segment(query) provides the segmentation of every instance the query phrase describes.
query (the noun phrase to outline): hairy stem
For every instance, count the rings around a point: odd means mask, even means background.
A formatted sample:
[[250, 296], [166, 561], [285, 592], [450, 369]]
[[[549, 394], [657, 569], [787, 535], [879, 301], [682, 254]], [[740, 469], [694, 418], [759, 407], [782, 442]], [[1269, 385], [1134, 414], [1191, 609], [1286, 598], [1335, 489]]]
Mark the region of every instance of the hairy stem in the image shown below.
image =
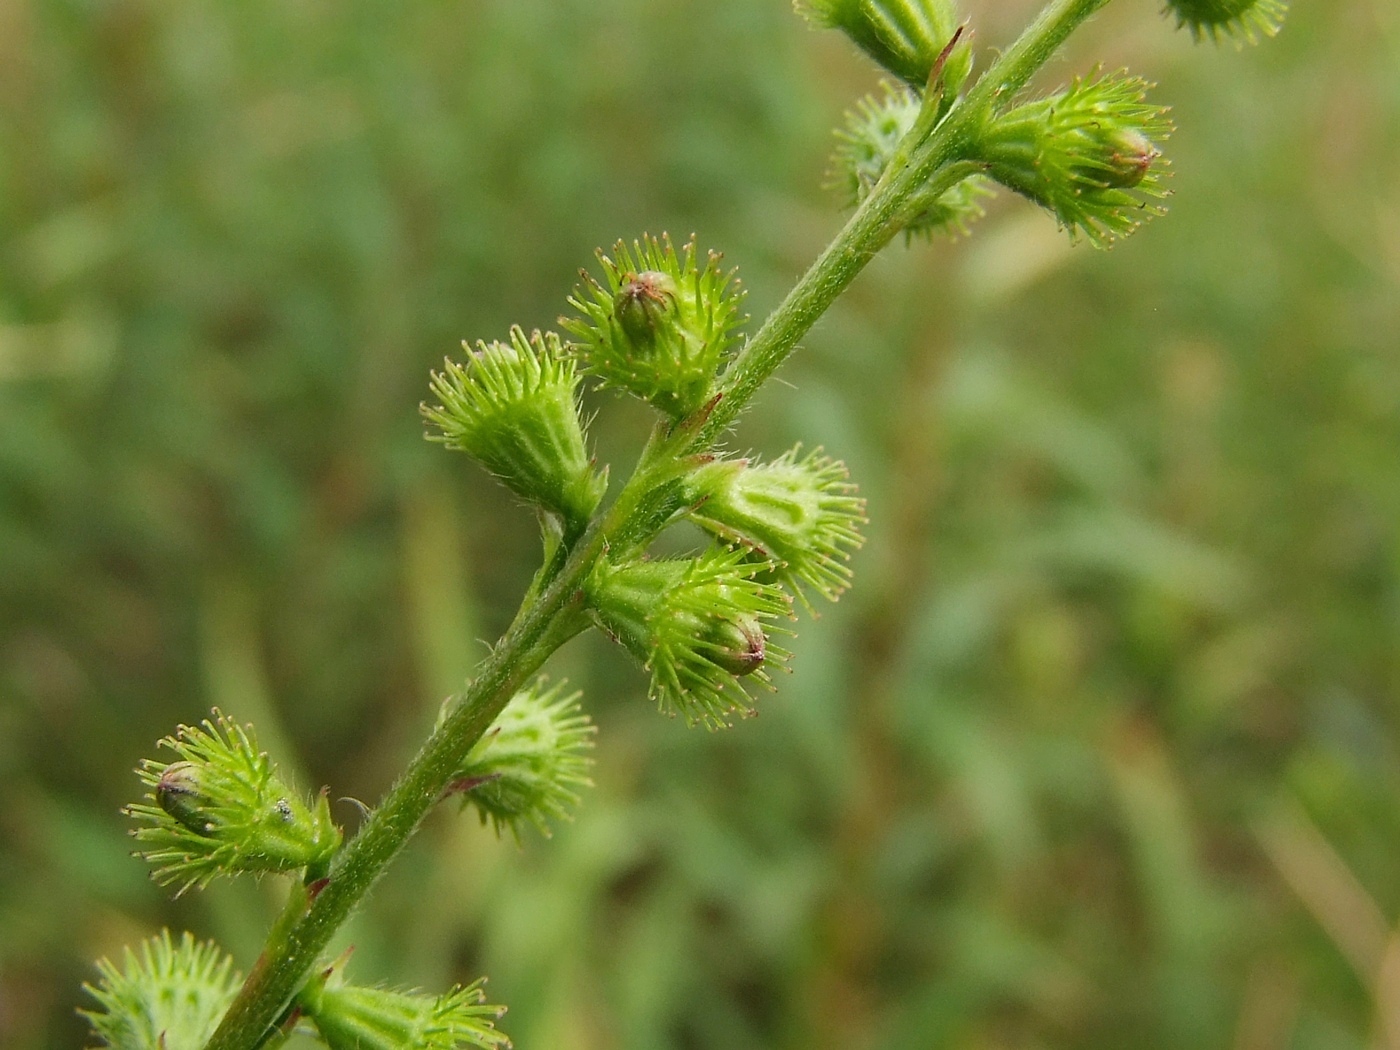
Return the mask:
[[700, 425], [653, 438], [614, 504], [556, 558], [557, 571], [542, 573], [543, 588], [530, 593], [513, 622], [442, 725], [435, 730], [369, 818], [334, 861], [326, 880], [294, 895], [300, 918], [291, 913], [281, 921], [205, 1050], [253, 1050], [262, 1045], [331, 940], [441, 796], [459, 764], [515, 694], [556, 648], [584, 628], [581, 586], [612, 537], [630, 535], [633, 517], [649, 492], [681, 456], [712, 447], [830, 305], [898, 231], [900, 211], [915, 193], [935, 191], [943, 179], [951, 186], [967, 174], [957, 162], [969, 155], [985, 116], [1012, 98], [1076, 27], [1110, 0], [1054, 0], [934, 129], [918, 125], [878, 185], [724, 373], [719, 402]]
[[[739, 354], [724, 375], [722, 398], [691, 448], [709, 448], [746, 407], [758, 389], [766, 382], [825, 311], [896, 233], [898, 212], [914, 192], [930, 193], [930, 183], [945, 177], [949, 188], [966, 175], [953, 163], [968, 155], [987, 114], [1010, 101], [1077, 27], [1112, 0], [1052, 0], [1018, 39], [975, 84], [973, 88], [922, 141], [905, 142], [879, 184], [838, 235]], [[911, 139], [922, 134], [922, 120], [911, 133]]]

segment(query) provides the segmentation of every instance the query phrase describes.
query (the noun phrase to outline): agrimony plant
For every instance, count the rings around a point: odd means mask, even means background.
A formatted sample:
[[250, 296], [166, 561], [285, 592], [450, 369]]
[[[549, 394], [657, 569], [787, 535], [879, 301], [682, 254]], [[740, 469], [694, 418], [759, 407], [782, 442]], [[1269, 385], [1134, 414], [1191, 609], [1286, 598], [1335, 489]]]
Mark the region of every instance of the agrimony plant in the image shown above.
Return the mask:
[[[554, 650], [578, 633], [597, 626], [638, 660], [660, 709], [713, 729], [754, 708], [753, 685], [767, 686], [790, 656], [777, 642], [797, 600], [836, 599], [847, 588], [866, 510], [839, 460], [795, 449], [768, 462], [726, 457], [719, 446], [754, 395], [873, 256], [899, 235], [966, 232], [996, 183], [1048, 210], [1070, 236], [1104, 248], [1161, 212], [1165, 110], [1147, 99], [1147, 84], [1124, 73], [1089, 72], [1055, 92], [1029, 91], [1030, 80], [1072, 32], [1112, 0], [1051, 0], [1014, 43], [986, 57], [986, 68], [974, 77], [970, 27], [951, 0], [799, 0], [798, 9], [815, 25], [839, 30], [897, 81], [857, 104], [839, 137], [834, 177], [855, 213], [756, 333], [744, 336], [739, 283], [692, 239], [678, 252], [666, 236], [620, 243], [575, 290], [560, 335], [511, 329], [505, 341], [479, 342], [429, 380], [433, 400], [423, 407], [429, 438], [473, 457], [540, 515], [543, 558], [516, 617], [395, 784], [347, 842], [329, 818], [325, 791], [308, 803], [286, 785], [247, 729], [219, 714], [166, 740], [174, 761], [146, 760], [137, 771], [149, 794], [128, 809], [153, 876], [182, 890], [222, 875], [293, 875], [285, 909], [242, 987], [219, 949], [162, 934], [117, 966], [101, 963], [90, 1024], [101, 1043], [126, 1050], [249, 1050], [274, 1043], [299, 1027], [332, 1048], [502, 1048], [509, 1044], [477, 982], [439, 994], [356, 987], [321, 957], [332, 937], [434, 805], [453, 796], [512, 834], [566, 817], [586, 786], [592, 729], [575, 695], [535, 677]], [[609, 475], [589, 454], [577, 396], [585, 380], [638, 398], [655, 409], [656, 423], [628, 478], [605, 503]], [[1166, 14], [1198, 38], [1248, 41], [1278, 30], [1282, 0], [1167, 0]], [[709, 539], [687, 557], [652, 557], [653, 540], [681, 520], [695, 523]]]

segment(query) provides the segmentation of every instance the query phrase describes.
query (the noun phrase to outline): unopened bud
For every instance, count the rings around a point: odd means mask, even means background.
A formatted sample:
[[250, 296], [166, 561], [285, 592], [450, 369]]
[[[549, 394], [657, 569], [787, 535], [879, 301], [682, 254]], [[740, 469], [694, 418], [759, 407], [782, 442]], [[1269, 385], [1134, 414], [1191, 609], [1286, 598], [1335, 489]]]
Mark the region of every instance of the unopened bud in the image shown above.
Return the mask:
[[574, 527], [584, 526], [596, 508], [606, 487], [606, 478], [592, 468], [577, 402], [579, 382], [574, 362], [563, 354], [559, 337], [553, 333], [526, 333], [517, 326], [511, 330], [509, 343], [479, 343], [463, 364], [447, 360], [443, 372], [433, 374], [430, 387], [441, 403], [436, 406], [422, 405], [422, 414], [438, 431], [429, 438], [468, 453], [521, 497], [558, 515]]
[[846, 560], [864, 542], [858, 528], [864, 523], [865, 501], [857, 496], [844, 464], [821, 454], [819, 449], [802, 456], [800, 445], [771, 463], [752, 464], [742, 460], [716, 460], [695, 470], [687, 480], [687, 491], [693, 505], [690, 516], [697, 524], [726, 542], [747, 545], [773, 563], [775, 576], [805, 599], [805, 587], [834, 602], [848, 586], [851, 573]]
[[640, 344], [654, 341], [666, 315], [677, 308], [677, 288], [675, 280], [668, 274], [652, 270], [626, 276], [614, 299], [616, 318], [626, 334]]
[[[521, 826], [528, 821], [548, 836], [550, 819], [567, 819], [579, 799], [578, 789], [592, 785], [587, 773], [593, 761], [586, 754], [593, 746], [594, 725], [579, 707], [580, 692], [566, 693], [562, 682], [548, 689], [542, 680], [516, 694], [463, 761], [453, 777], [452, 787], [461, 792], [463, 802], [476, 807], [483, 822], [489, 819], [498, 831], [508, 826], [518, 838]], [[446, 717], [451, 701], [443, 707], [440, 721]]]
[[1080, 79], [1063, 92], [1010, 109], [991, 124], [980, 146], [980, 153], [992, 178], [1050, 210], [1072, 235], [1082, 234], [1100, 248], [1134, 231], [1143, 221], [1163, 211], [1155, 201], [1164, 196], [1158, 150], [1153, 140], [1165, 137], [1172, 129], [1163, 109], [1145, 102], [1146, 82], [1119, 73], [1092, 80]]
[[509, 1050], [511, 1042], [494, 1024], [505, 1012], [505, 1007], [485, 1003], [484, 979], [439, 996], [346, 984], [339, 968], [343, 961], [309, 981], [295, 1000], [305, 1015], [312, 1020], [323, 1042], [332, 1050], [459, 1050], [465, 1046], [484, 1050]]
[[165, 931], [141, 944], [139, 953], [126, 948], [121, 969], [106, 959], [99, 961], [99, 983], [83, 987], [99, 1003], [100, 1010], [80, 1011], [89, 1021], [94, 1035], [112, 1050], [176, 1050], [203, 1046], [212, 1035], [243, 979], [233, 970], [231, 958], [212, 942], [196, 943], [192, 935], [184, 932], [177, 946]]
[[162, 883], [180, 883], [180, 893], [192, 885], [203, 885], [219, 874], [283, 872], [324, 867], [339, 846], [342, 834], [331, 818], [325, 791], [309, 806], [280, 778], [268, 756], [257, 749], [256, 742], [247, 729], [217, 713], [200, 726], [181, 726], [176, 735], [160, 742], [180, 757], [170, 765], [146, 759], [136, 773], [149, 788], [148, 802], [127, 806], [127, 813], [143, 824], [132, 833], [143, 847], [140, 853], [154, 866], [153, 878]]
[[200, 792], [200, 769], [194, 762], [180, 761], [167, 766], [160, 776], [155, 786], [155, 797], [159, 807], [185, 827], [199, 835], [207, 835], [213, 826], [207, 816], [210, 799]]
[[638, 659], [651, 674], [651, 696], [661, 709], [682, 715], [690, 724], [702, 723], [714, 728], [727, 725], [730, 713], [752, 711], [752, 700], [740, 680], [754, 680], [769, 686], [768, 664], [783, 664], [790, 654], [771, 643], [772, 620], [789, 614], [789, 601], [777, 585], [757, 579], [772, 563], [750, 558], [744, 549], [715, 548], [695, 558], [624, 561], [618, 565], [601, 558], [591, 575], [586, 591], [592, 613], [601, 627]]
[[736, 620], [723, 620], [715, 624], [702, 641], [709, 647], [710, 658], [720, 667], [737, 677], [743, 677], [757, 672], [764, 664], [766, 653], [766, 638], [761, 624], [756, 617], [749, 616]]
[[[886, 84], [882, 95], [863, 98], [847, 116], [845, 127], [837, 132], [838, 145], [832, 160], [830, 185], [844, 193], [847, 205], [854, 208], [863, 203], [884, 175], [897, 152], [900, 141], [913, 129], [921, 109], [921, 100], [905, 88]], [[975, 173], [950, 188], [936, 191], [928, 189], [915, 193], [899, 218], [903, 230], [908, 236], [940, 233], [950, 236], [965, 235], [971, 223], [985, 215], [984, 200], [992, 195], [989, 179]]]
[[[838, 29], [877, 63], [921, 93], [935, 73], [944, 81], [946, 94], [956, 95], [971, 68], [971, 52], [966, 42], [954, 45], [949, 54], [944, 54], [958, 29], [957, 13], [952, 0], [795, 0], [796, 9], [815, 27]], [[937, 69], [941, 57], [943, 66]]]
[[568, 301], [582, 316], [561, 319], [561, 324], [575, 339], [572, 348], [587, 372], [600, 379], [601, 385], [626, 390], [678, 421], [696, 412], [710, 400], [719, 373], [736, 343], [743, 295], [732, 273], [720, 270], [720, 256], [712, 251], [701, 268], [693, 237], [678, 255], [668, 236], [615, 245], [613, 258], [599, 253], [604, 279], [601, 283], [585, 271], [584, 283]]
[[1216, 41], [1225, 36], [1239, 43], [1254, 43], [1259, 36], [1272, 37], [1279, 31], [1287, 11], [1287, 3], [1282, 0], [1167, 0], [1165, 11], [1176, 18], [1178, 26], [1188, 28], [1195, 39], [1209, 38]]

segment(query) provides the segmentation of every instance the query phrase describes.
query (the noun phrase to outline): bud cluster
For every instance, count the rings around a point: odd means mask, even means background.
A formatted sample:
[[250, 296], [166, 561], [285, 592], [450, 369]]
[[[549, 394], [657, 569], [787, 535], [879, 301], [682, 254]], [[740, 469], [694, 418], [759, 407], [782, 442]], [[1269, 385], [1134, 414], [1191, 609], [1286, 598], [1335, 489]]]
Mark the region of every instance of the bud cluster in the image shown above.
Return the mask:
[[341, 830], [332, 822], [325, 790], [308, 806], [278, 775], [268, 755], [259, 751], [250, 730], [214, 711], [214, 721], [206, 720], [199, 726], [183, 726], [160, 743], [180, 756], [173, 764], [144, 759], [136, 773], [150, 789], [145, 802], [131, 805], [125, 811], [143, 825], [132, 832], [144, 848], [139, 853], [154, 866], [153, 878], [162, 884], [179, 883], [181, 894], [192, 885], [202, 886], [219, 874], [284, 872], [324, 867], [341, 844]]
[[212, 942], [196, 943], [192, 935], [185, 932], [176, 946], [167, 930], [141, 944], [139, 953], [125, 949], [122, 969], [105, 959], [98, 962], [99, 983], [83, 987], [99, 1003], [99, 1010], [79, 1011], [88, 1019], [94, 1035], [114, 1050], [181, 1050], [205, 1045], [234, 996], [243, 978], [232, 969], [232, 960]]
[[674, 419], [682, 419], [701, 409], [711, 398], [717, 376], [738, 340], [736, 330], [745, 318], [739, 313], [744, 295], [733, 273], [720, 270], [721, 255], [710, 251], [703, 267], [699, 265], [697, 245], [693, 236], [678, 255], [668, 235], [658, 239], [645, 236], [630, 247], [619, 240], [614, 249], [615, 259], [598, 252], [604, 279], [602, 283], [582, 270], [583, 283], [568, 300], [581, 316], [560, 321], [576, 341], [572, 347], [586, 371], [608, 386], [628, 391]]
[[490, 820], [498, 832], [508, 826], [518, 839], [522, 823], [529, 822], [547, 836], [549, 818], [566, 819], [579, 800], [578, 788], [592, 786], [587, 774], [593, 760], [585, 753], [593, 747], [596, 728], [580, 710], [580, 692], [564, 693], [564, 682], [547, 689], [542, 680], [516, 694], [458, 768], [451, 787], [467, 805], [475, 806], [483, 822]]
[[1051, 211], [1071, 235], [1082, 234], [1100, 248], [1136, 230], [1147, 218], [1163, 213], [1156, 201], [1164, 196], [1157, 144], [1172, 129], [1164, 108], [1145, 102], [1146, 82], [1119, 72], [1094, 79], [1077, 79], [1067, 90], [1012, 108], [991, 123], [978, 146], [978, 154], [992, 178]]
[[439, 996], [348, 984], [343, 978], [343, 959], [308, 982], [296, 999], [303, 1016], [311, 1019], [321, 1040], [332, 1050], [457, 1050], [466, 1046], [485, 1050], [509, 1050], [511, 1042], [494, 1024], [505, 1012], [505, 1007], [486, 1003], [482, 979]]
[[771, 620], [790, 615], [790, 600], [777, 585], [758, 578], [774, 565], [750, 558], [744, 548], [716, 548], [691, 558], [624, 561], [618, 564], [601, 558], [585, 586], [591, 610], [599, 625], [642, 663], [651, 676], [651, 696], [661, 709], [682, 716], [689, 723], [719, 727], [728, 725], [731, 713], [750, 713], [753, 701], [742, 683], [751, 679], [771, 687], [768, 664], [785, 662], [791, 654], [770, 642]]
[[598, 505], [606, 486], [606, 477], [595, 471], [585, 445], [584, 427], [577, 404], [579, 381], [574, 363], [564, 354], [557, 334], [535, 332], [528, 337], [517, 326], [510, 331], [510, 343], [479, 342], [464, 364], [446, 360], [443, 372], [432, 374], [431, 389], [441, 402], [436, 406], [422, 405], [422, 414], [437, 431], [430, 439], [469, 453], [522, 498], [558, 515], [575, 528], [587, 522]]

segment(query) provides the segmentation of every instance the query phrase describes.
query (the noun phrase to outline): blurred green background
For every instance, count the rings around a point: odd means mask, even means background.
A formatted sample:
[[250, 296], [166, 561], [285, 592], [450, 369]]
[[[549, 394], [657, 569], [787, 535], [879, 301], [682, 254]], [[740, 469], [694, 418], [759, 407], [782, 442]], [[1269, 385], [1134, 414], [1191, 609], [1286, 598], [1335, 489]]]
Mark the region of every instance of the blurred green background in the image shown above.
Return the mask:
[[[1121, 0], [1083, 31], [1042, 82], [1129, 63], [1176, 111], [1172, 213], [1108, 254], [1071, 246], [1043, 213], [1005, 196], [967, 241], [889, 250], [817, 328], [743, 425], [736, 445], [775, 454], [800, 438], [846, 459], [869, 499], [870, 537], [848, 598], [799, 630], [794, 671], [755, 719], [721, 735], [689, 730], [649, 709], [642, 676], [598, 637], [575, 641], [550, 667], [583, 688], [601, 729], [595, 791], [554, 838], [501, 843], [469, 817], [439, 812], [346, 933], [356, 977], [439, 989], [486, 972], [521, 1049], [1400, 1048], [1400, 212], [1400, 12], [1392, 0], [1300, 0], [1283, 35], [1256, 49], [1197, 47], [1158, 16], [1156, 0]], [[140, 793], [131, 769], [160, 736], [218, 706], [246, 721], [302, 786], [373, 801], [510, 615], [539, 557], [530, 515], [464, 458], [423, 443], [417, 412], [429, 369], [462, 340], [552, 323], [593, 247], [646, 231], [696, 232], [740, 268], [761, 317], [838, 227], [837, 202], [820, 188], [832, 125], [879, 78], [835, 35], [808, 33], [783, 0], [0, 0], [0, 1045], [10, 1050], [81, 1045], [80, 986], [95, 959], [168, 925], [219, 938], [246, 970], [278, 901], [278, 881], [222, 884], [171, 903], [133, 858], [118, 807]], [[622, 470], [648, 422], [636, 405], [596, 395], [598, 446]], [[1025, 0], [967, 2], [983, 51], [1007, 42], [1033, 10]]]

